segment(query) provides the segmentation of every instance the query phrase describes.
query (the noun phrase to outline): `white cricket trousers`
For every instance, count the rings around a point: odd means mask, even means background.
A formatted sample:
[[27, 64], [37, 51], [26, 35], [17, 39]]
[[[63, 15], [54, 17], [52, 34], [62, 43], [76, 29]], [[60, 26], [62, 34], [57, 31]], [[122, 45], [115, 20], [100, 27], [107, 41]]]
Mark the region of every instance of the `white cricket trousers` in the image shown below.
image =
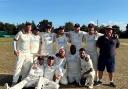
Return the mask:
[[87, 52], [90, 56], [91, 60], [92, 58], [93, 67], [95, 71], [96, 75], [95, 73], [95, 81], [99, 80], [98, 79], [98, 75], [97, 71], [98, 65], [98, 52], [96, 50], [90, 51], [87, 50]]
[[49, 79], [42, 77], [40, 77], [38, 82], [37, 85], [36, 89], [59, 89], [59, 84], [58, 84], [54, 82], [49, 80]]
[[22, 53], [20, 52], [18, 57], [17, 60], [16, 66], [13, 77], [13, 83], [17, 83], [20, 75], [22, 76], [22, 80], [23, 78], [24, 80], [25, 76], [26, 78], [30, 70], [31, 66], [33, 62], [32, 54], [28, 53]]
[[80, 80], [80, 73], [68, 73], [68, 81], [69, 83], [73, 83], [75, 80], [78, 84]]
[[94, 70], [93, 72], [91, 72], [88, 74], [84, 75], [85, 79], [86, 77], [86, 81], [85, 85], [89, 84], [87, 85], [92, 86], [94, 84], [95, 72]]

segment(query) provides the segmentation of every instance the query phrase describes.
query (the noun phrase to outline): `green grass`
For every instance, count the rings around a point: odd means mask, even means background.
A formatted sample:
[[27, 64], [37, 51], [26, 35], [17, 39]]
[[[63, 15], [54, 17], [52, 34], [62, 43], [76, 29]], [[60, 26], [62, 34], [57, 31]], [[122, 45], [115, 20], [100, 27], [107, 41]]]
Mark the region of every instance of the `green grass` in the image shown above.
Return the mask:
[[[116, 71], [114, 77], [115, 75], [114, 79], [116, 84], [117, 84], [117, 88], [115, 89], [128, 89], [128, 39], [120, 39], [121, 43], [121, 45], [119, 49], [117, 49], [116, 54]], [[15, 65], [16, 59], [13, 53], [12, 38], [0, 38], [0, 75], [1, 73], [4, 74], [13, 74], [14, 69]], [[111, 88], [105, 84], [109, 83], [109, 81], [107, 73], [105, 71], [104, 75], [103, 80], [104, 85], [102, 85], [99, 87], [94, 87], [94, 89], [113, 89]], [[65, 86], [65, 88], [63, 86], [63, 89], [85, 89], [86, 88], [81, 88], [73, 86], [73, 88], [69, 88], [72, 86]], [[11, 81], [6, 77], [3, 81], [2, 76], [0, 76], [0, 84], [1, 82], [1, 81], [5, 83], [6, 82]], [[0, 89], [4, 89], [3, 85], [1, 83], [0, 85]], [[123, 44], [124, 42], [125, 44], [125, 45]]]

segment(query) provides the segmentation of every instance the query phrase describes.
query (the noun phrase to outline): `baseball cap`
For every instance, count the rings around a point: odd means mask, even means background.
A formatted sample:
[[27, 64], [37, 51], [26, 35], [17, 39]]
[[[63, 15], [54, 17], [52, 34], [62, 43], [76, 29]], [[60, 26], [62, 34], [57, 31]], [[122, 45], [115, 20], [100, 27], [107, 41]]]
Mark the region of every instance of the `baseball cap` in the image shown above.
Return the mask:
[[88, 28], [94, 28], [96, 26], [94, 24], [90, 23], [88, 24]]
[[80, 24], [77, 23], [73, 26], [76, 27], [80, 27]]
[[49, 23], [46, 27], [48, 29], [52, 27]]
[[64, 26], [61, 26], [57, 29], [60, 30], [61, 30], [65, 28]]

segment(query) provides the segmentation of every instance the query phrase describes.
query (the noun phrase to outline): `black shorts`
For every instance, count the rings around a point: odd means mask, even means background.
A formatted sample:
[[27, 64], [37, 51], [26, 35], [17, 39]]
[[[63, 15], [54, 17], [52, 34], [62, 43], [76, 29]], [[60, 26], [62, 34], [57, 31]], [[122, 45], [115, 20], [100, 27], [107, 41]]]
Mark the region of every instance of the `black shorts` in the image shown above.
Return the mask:
[[107, 72], [111, 73], [115, 71], [115, 56], [109, 57], [108, 58], [100, 55], [98, 61], [98, 70], [100, 71], [104, 71], [105, 69], [106, 66]]

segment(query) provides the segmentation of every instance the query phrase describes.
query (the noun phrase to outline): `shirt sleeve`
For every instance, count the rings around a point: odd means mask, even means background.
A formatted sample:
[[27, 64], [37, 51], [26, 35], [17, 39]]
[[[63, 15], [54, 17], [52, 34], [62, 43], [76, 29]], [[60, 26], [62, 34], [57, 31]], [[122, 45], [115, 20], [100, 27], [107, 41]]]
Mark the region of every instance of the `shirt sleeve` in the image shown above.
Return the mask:
[[18, 32], [14, 38], [14, 40], [18, 40], [21, 34], [22, 34], [21, 30], [20, 32]]
[[120, 44], [120, 42], [118, 38], [117, 39], [116, 48], [119, 48]]
[[89, 68], [87, 69], [94, 69], [93, 66], [92, 61], [89, 55], [88, 54], [88, 59], [89, 59], [87, 67]]

